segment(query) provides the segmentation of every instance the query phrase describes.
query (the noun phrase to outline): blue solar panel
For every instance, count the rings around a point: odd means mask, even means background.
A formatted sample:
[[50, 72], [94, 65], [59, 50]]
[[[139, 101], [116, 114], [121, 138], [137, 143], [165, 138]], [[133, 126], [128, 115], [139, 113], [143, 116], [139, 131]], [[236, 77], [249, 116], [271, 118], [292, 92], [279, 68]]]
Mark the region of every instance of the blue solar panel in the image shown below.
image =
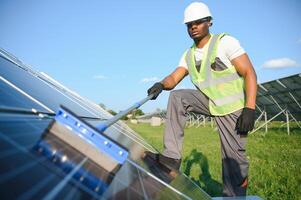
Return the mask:
[[[156, 151], [138, 135], [121, 122], [116, 123], [101, 134], [127, 150], [130, 154], [125, 161], [116, 165], [112, 168], [108, 167], [108, 163], [115, 163], [114, 159], [110, 161], [110, 157], [99, 159], [100, 154], [84, 153], [78, 150], [81, 143], [83, 148], [87, 147], [86, 142], [80, 141], [76, 147], [59, 137], [73, 131], [71, 127], [58, 125], [54, 119], [54, 115], [61, 105], [65, 105], [77, 115], [81, 121], [92, 127], [96, 127], [100, 122], [112, 116], [93, 103], [83, 98], [57, 83], [49, 77], [34, 71], [8, 55], [1, 51], [0, 62], [0, 88], [1, 92], [0, 103], [0, 193], [1, 199], [13, 199], [17, 198], [24, 199], [94, 199], [98, 198], [107, 199], [212, 199], [208, 195], [184, 175], [180, 173], [172, 176], [150, 159], [143, 157], [144, 151]], [[97, 155], [94, 157], [88, 156]]]

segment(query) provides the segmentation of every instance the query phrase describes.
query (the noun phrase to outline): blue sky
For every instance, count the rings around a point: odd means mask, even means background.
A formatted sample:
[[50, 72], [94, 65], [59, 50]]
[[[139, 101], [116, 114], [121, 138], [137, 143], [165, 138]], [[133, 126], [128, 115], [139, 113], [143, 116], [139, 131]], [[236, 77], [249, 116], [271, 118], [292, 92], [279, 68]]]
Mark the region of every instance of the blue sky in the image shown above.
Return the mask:
[[[54, 0], [50, 1], [30, 0], [0, 0], [0, 47], [10, 52], [35, 69], [46, 73], [71, 89], [97, 103], [103, 103], [107, 107], [117, 111], [123, 110], [146, 96], [146, 91], [154, 82], [159, 81], [175, 69], [182, 54], [192, 43], [183, 24], [183, 12], [186, 6], [193, 1], [158, 0], [148, 1], [129, 0], [125, 1], [95, 0], [84, 1], [74, 0]], [[209, 6], [214, 19], [211, 33], [226, 32], [237, 38], [249, 55], [256, 71], [260, 83], [291, 75], [301, 73], [301, 0], [254, 0], [250, 1], [230, 0], [208, 0], [203, 2]], [[168, 92], [163, 92], [156, 101], [149, 102], [142, 107], [143, 112], [151, 112], [157, 108], [165, 109], [168, 98]], [[194, 88], [187, 77], [177, 88]]]

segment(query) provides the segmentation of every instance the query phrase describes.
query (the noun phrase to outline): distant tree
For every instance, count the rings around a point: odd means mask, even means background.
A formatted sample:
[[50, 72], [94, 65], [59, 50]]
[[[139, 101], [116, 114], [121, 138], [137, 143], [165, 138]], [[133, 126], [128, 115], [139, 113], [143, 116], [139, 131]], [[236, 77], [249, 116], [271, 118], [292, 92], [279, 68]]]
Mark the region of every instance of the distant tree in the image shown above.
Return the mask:
[[144, 112], [140, 109], [134, 109], [136, 110], [132, 111], [132, 118], [134, 118], [138, 116], [144, 115]]
[[135, 117], [136, 116], [140, 116], [146, 114], [140, 109], [136, 109], [134, 112]]
[[98, 104], [98, 105], [105, 110], [106, 110], [106, 108], [105, 104], [101, 103]]
[[109, 109], [111, 110], [107, 110], [109, 113], [115, 116], [117, 113], [113, 110]]

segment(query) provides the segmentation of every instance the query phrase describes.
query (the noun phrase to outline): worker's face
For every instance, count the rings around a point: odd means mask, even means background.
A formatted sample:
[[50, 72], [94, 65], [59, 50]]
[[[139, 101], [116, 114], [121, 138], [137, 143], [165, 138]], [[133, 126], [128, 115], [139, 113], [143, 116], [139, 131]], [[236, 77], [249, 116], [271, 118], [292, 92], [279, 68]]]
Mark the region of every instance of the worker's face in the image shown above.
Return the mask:
[[206, 36], [209, 32], [210, 22], [208, 22], [208, 20], [201, 19], [199, 20], [194, 21], [187, 23], [186, 23], [189, 36], [193, 39], [196, 40], [200, 40]]

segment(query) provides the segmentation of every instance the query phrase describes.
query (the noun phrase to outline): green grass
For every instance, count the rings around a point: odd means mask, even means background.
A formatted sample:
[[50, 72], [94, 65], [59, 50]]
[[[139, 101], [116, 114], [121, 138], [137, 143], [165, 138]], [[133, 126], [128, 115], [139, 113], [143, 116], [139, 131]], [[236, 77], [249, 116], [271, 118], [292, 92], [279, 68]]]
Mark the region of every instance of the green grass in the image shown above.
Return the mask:
[[[301, 199], [301, 130], [291, 123], [291, 133], [287, 136], [286, 127], [278, 128], [280, 124], [274, 123], [266, 134], [262, 130], [248, 136], [247, 154], [250, 165], [249, 172], [249, 181], [248, 194], [253, 195], [257, 195], [265, 199], [277, 199], [286, 200]], [[221, 166], [220, 143], [218, 134], [216, 128], [206, 127], [192, 127], [185, 129], [185, 135], [183, 151], [183, 159], [181, 171], [185, 173], [203, 189], [212, 196], [221, 196], [222, 189]], [[148, 124], [136, 124], [138, 125], [129, 124], [129, 126], [141, 135], [148, 142], [161, 151], [163, 147], [163, 135], [164, 125], [159, 127], [152, 127]]]

